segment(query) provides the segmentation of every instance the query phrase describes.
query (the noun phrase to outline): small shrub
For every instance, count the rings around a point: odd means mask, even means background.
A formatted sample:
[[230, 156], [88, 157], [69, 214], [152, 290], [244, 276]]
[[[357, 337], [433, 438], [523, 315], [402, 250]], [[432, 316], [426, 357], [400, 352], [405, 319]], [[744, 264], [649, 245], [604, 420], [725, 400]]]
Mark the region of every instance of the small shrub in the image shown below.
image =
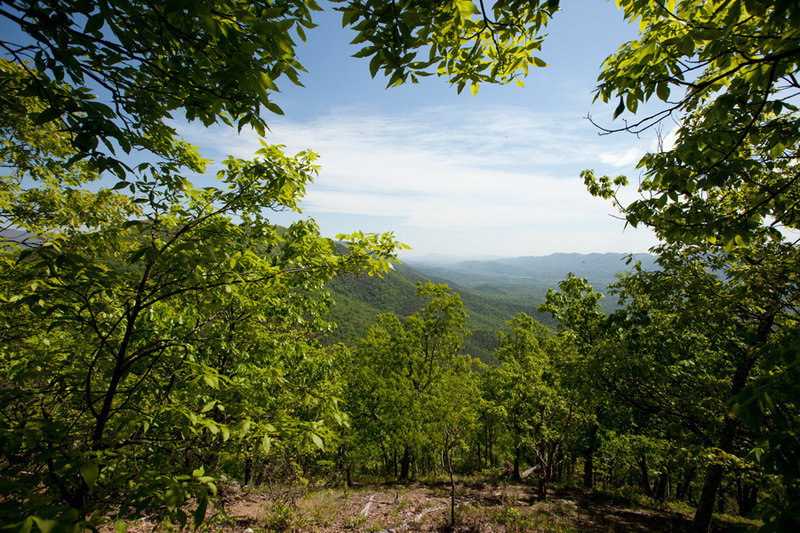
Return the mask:
[[354, 517], [345, 517], [342, 523], [343, 527], [347, 529], [360, 529], [366, 522], [366, 517], [360, 514]]
[[522, 514], [517, 508], [505, 506], [495, 512], [494, 519], [499, 523], [504, 525], [507, 533], [522, 533], [533, 530], [532, 529], [533, 524], [529, 517]]
[[298, 525], [298, 517], [295, 508], [281, 501], [273, 502], [265, 519], [264, 525], [266, 532], [284, 532], [289, 530], [294, 526]]

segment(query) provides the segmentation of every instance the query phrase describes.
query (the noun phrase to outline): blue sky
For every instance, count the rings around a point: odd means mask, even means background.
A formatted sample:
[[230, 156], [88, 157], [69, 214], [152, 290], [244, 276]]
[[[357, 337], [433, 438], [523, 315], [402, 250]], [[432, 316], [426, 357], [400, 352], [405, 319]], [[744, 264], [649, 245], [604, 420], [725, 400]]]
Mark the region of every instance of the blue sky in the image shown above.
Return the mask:
[[[624, 23], [614, 4], [599, 0], [569, 0], [550, 25], [541, 57], [551, 65], [534, 71], [525, 81], [526, 87], [483, 85], [475, 98], [466, 90], [460, 95], [443, 80], [428, 77], [419, 84], [385, 90], [385, 78], [370, 79], [366, 60], [349, 57], [358, 49], [348, 44], [353, 35], [342, 28], [336, 13], [327, 12], [317, 15], [319, 27], [309, 33], [309, 43], [301, 48], [300, 57], [309, 72], [303, 78], [304, 88], [283, 84], [274, 99], [287, 114], [269, 118], [268, 143], [284, 144], [293, 152], [310, 148], [320, 155], [321, 172], [303, 202], [304, 215], [315, 218], [326, 236], [355, 231], [380, 232], [393, 231], [398, 239], [413, 248], [405, 257], [439, 254], [458, 256], [520, 256], [567, 252], [642, 252], [656, 242], [646, 229], [625, 228], [610, 203], [588, 195], [578, 174], [586, 168], [613, 175], [627, 174], [635, 184], [638, 174], [634, 166], [643, 152], [656, 148], [655, 133], [639, 137], [623, 134], [601, 137], [584, 117], [588, 114], [608, 125], [614, 106], [592, 105], [592, 93], [602, 60], [622, 43], [636, 37], [637, 25]], [[211, 159], [220, 160], [227, 154], [250, 158], [259, 145], [256, 134], [182, 124], [179, 132]], [[626, 198], [634, 198], [635, 190], [624, 192]], [[274, 220], [285, 223], [287, 218], [280, 214]]]

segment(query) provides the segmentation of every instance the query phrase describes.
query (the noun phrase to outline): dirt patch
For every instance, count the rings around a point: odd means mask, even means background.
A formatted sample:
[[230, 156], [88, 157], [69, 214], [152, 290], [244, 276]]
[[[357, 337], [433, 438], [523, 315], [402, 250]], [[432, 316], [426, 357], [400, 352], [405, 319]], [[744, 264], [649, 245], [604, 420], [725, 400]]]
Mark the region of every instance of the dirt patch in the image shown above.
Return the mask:
[[[411, 532], [536, 533], [540, 532], [571, 533], [629, 532], [633, 533], [658, 532], [685, 533], [691, 530], [691, 515], [662, 508], [637, 506], [602, 495], [567, 489], [549, 490], [546, 501], [536, 500], [536, 486], [498, 482], [463, 482], [456, 486], [456, 529], [449, 528], [450, 505], [449, 486], [445, 483], [417, 483], [386, 485], [365, 485], [348, 488], [327, 489], [290, 486], [235, 491], [225, 494], [223, 514], [210, 515], [206, 528], [210, 531], [223, 531], [234, 533], [264, 533], [274, 531], [332, 533], [365, 532], [401, 533]], [[755, 529], [752, 525], [715, 520], [714, 532], [719, 533], [741, 533]], [[135, 526], [128, 531], [144, 533], [144, 528]]]

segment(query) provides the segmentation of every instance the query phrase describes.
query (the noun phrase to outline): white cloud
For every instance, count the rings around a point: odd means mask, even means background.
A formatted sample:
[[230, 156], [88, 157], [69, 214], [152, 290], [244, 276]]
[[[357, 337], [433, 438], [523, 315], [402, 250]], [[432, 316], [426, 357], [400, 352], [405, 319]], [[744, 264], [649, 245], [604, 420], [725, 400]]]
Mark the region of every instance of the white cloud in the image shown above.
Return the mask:
[[607, 152], [598, 154], [599, 160], [603, 162], [611, 165], [617, 168], [628, 166], [639, 161], [644, 154], [644, 151], [637, 147], [632, 147], [621, 153]]
[[[322, 169], [303, 202], [305, 213], [393, 217], [401, 223], [396, 232], [421, 252], [446, 250], [450, 253], [471, 253], [463, 248], [474, 238], [489, 240], [481, 246], [501, 255], [522, 255], [574, 250], [602, 251], [619, 240], [623, 224], [607, 216], [614, 210], [609, 203], [590, 197], [577, 174], [583, 169], [604, 164], [619, 168], [635, 163], [644, 151], [632, 137], [600, 138], [585, 121], [553, 114], [535, 113], [518, 108], [497, 107], [472, 114], [456, 113], [447, 108], [435, 108], [404, 115], [376, 115], [345, 108], [308, 122], [273, 121], [267, 142], [286, 145], [290, 153], [310, 148], [319, 154]], [[219, 159], [227, 152], [237, 157], [250, 157], [260, 146], [256, 134], [237, 134], [229, 130], [204, 130], [183, 124], [179, 129], [188, 140], [200, 146], [204, 154]], [[639, 251], [654, 243], [646, 232], [628, 247], [617, 245], [615, 249]]]

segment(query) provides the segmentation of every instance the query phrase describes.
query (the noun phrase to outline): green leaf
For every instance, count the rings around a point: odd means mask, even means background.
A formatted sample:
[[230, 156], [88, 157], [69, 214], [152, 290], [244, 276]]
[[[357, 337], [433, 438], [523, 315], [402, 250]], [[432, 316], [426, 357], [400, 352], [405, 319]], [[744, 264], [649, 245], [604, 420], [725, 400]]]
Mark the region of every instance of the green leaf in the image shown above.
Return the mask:
[[620, 97], [620, 100], [618, 105], [614, 112], [613, 117], [615, 119], [625, 111], [625, 105], [622, 97]]
[[[203, 375], [203, 381], [209, 386], [214, 389], [219, 389], [219, 377], [213, 374], [207, 373]], [[228, 288], [228, 284], [224, 287]]]
[[18, 532], [21, 533], [30, 533], [32, 529], [34, 522], [34, 518], [29, 515], [22, 523], [19, 527]]
[[267, 109], [274, 113], [278, 115], [284, 115], [284, 111], [277, 105], [271, 102], [267, 102], [264, 104]]
[[629, 92], [626, 98], [626, 102], [628, 110], [632, 113], [636, 113], [638, 106], [638, 99], [634, 94]]
[[80, 468], [81, 475], [89, 488], [93, 488], [97, 480], [99, 473], [99, 465], [91, 462], [83, 464]]
[[269, 435], [265, 434], [262, 440], [261, 447], [265, 454], [269, 454], [269, 453], [271, 449], [271, 439]]
[[456, 4], [462, 17], [468, 18], [472, 15], [480, 13], [476, 5], [470, 0], [457, 0]]
[[370, 60], [369, 67], [369, 71], [372, 78], [375, 77], [381, 65], [382, 56], [379, 52]]
[[208, 505], [208, 499], [207, 495], [203, 494], [203, 496], [199, 497], [197, 503], [197, 507], [193, 513], [194, 527], [196, 531], [204, 521]]
[[656, 87], [656, 91], [657, 95], [661, 100], [666, 102], [668, 100], [670, 93], [670, 85], [666, 82], [659, 82]]
[[55, 520], [50, 520], [42, 519], [37, 517], [33, 517], [33, 521], [35, 522], [41, 533], [50, 533], [55, 527], [59, 525], [59, 522]]
[[98, 13], [89, 17], [85, 26], [84, 31], [87, 33], [92, 33], [102, 28], [105, 22], [105, 18], [102, 14]]
[[63, 113], [63, 111], [50, 107], [39, 113], [33, 117], [33, 123], [37, 125], [45, 124], [54, 120], [60, 117]]
[[680, 42], [679, 46], [679, 50], [682, 55], [689, 56], [693, 56], [695, 48], [695, 43], [691, 36], [685, 36]]
[[320, 436], [315, 433], [311, 433], [311, 436], [314, 443], [320, 450], [324, 450], [324, 443]]

